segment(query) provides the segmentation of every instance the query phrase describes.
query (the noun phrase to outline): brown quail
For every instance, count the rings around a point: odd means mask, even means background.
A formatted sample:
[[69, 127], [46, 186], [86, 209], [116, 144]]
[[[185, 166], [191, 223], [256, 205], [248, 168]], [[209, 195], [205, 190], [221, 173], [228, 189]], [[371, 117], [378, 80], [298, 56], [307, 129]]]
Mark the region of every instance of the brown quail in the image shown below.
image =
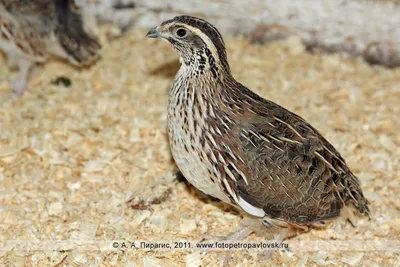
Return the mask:
[[31, 68], [34, 64], [43, 62], [51, 55], [55, 55], [67, 59], [72, 63], [76, 65], [87, 65], [94, 61], [99, 55], [100, 44], [89, 35], [84, 29], [81, 15], [76, 11], [72, 9], [72, 0], [2, 0], [0, 3], [0, 49], [7, 53], [9, 66], [17, 65], [21, 71], [19, 77], [14, 85], [14, 91], [21, 95], [27, 87], [27, 82]]
[[205, 20], [189, 16], [178, 16], [152, 29], [147, 33], [147, 37], [167, 39], [180, 56], [181, 66], [175, 77], [169, 92], [168, 123], [169, 140], [174, 160], [186, 179], [197, 188], [203, 192], [235, 206], [252, 216], [262, 218], [265, 224], [302, 228], [322, 224], [326, 221], [339, 216], [344, 207], [354, 208], [358, 213], [369, 215], [369, 203], [362, 193], [359, 179], [352, 173], [339, 153], [319, 132], [302, 118], [277, 104], [262, 98], [235, 80], [231, 73], [222, 36], [216, 28]]

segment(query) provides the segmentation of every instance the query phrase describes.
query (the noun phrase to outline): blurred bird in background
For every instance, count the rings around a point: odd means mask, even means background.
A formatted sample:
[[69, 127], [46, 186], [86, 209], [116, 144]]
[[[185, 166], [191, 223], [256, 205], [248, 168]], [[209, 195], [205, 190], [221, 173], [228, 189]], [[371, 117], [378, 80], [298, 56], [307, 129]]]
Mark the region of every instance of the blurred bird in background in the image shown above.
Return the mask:
[[18, 67], [20, 72], [18, 77], [13, 86], [13, 90], [18, 94], [22, 94], [27, 88], [27, 83], [29, 79], [32, 68], [35, 64], [45, 62], [50, 55], [54, 55], [66, 59], [73, 64], [79, 66], [89, 65], [99, 57], [101, 46], [85, 29], [81, 12], [75, 6], [72, 0], [0, 0], [0, 49], [7, 54], [8, 63], [10, 67]]

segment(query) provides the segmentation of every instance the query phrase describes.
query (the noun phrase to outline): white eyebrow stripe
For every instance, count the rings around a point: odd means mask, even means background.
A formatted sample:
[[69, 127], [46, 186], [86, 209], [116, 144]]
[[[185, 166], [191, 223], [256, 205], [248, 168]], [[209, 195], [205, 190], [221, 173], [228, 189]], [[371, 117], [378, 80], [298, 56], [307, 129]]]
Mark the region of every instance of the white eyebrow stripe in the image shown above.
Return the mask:
[[195, 34], [199, 36], [205, 43], [207, 47], [211, 52], [215, 60], [218, 62], [220, 61], [218, 54], [218, 51], [216, 47], [210, 38], [204, 33], [199, 29], [194, 27], [187, 24], [181, 23], [176, 23], [176, 25], [185, 27]]

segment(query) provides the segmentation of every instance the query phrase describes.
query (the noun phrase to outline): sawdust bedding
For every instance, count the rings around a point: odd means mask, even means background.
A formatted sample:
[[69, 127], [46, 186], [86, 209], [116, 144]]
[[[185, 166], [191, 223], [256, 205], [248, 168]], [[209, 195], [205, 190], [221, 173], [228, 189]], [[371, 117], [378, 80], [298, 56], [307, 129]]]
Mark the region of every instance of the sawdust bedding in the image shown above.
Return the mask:
[[[112, 241], [200, 241], [203, 234], [225, 235], [240, 227], [241, 217], [226, 206], [198, 194], [190, 185], [175, 179], [176, 168], [170, 154], [166, 129], [166, 113], [168, 90], [174, 75], [179, 66], [177, 55], [167, 44], [144, 38], [145, 30], [134, 29], [117, 38], [112, 27], [101, 27], [103, 57], [89, 69], [76, 69], [62, 61], [53, 60], [38, 68], [38, 74], [30, 81], [30, 89], [21, 97], [9, 97], [10, 85], [18, 73], [8, 70], [5, 56], [0, 57], [0, 223], [0, 266], [196, 266], [215, 266], [223, 263], [224, 255], [219, 253], [204, 253], [194, 250], [143, 250], [112, 248]], [[272, 258], [262, 263], [258, 262], [256, 251], [234, 251], [230, 265], [243, 266], [295, 265], [299, 266], [356, 264], [365, 266], [394, 265], [399, 262], [400, 222], [400, 203], [398, 195], [400, 180], [400, 137], [398, 133], [400, 110], [400, 69], [388, 69], [370, 66], [360, 59], [333, 55], [308, 54], [296, 37], [266, 45], [253, 45], [240, 38], [227, 37], [226, 41], [232, 70], [236, 78], [251, 89], [301, 115], [323, 133], [342, 154], [355, 174], [361, 179], [364, 192], [372, 204], [373, 220], [359, 219], [357, 229], [340, 219], [325, 230], [315, 230], [292, 239], [289, 243], [319, 244], [323, 240], [328, 250], [320, 250], [322, 244], [313, 250], [293, 246], [290, 251], [275, 253]], [[371, 248], [357, 249], [359, 244], [375, 244], [377, 251]], [[247, 241], [261, 241], [266, 237], [253, 235]], [[342, 248], [334, 244], [348, 245]]]

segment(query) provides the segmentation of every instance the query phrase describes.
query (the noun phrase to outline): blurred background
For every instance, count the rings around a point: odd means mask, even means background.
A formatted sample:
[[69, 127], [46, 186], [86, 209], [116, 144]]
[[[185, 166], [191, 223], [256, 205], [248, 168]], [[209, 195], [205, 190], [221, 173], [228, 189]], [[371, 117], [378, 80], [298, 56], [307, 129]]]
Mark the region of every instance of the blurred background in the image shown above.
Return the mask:
[[313, 51], [317, 50], [330, 53], [335, 52], [345, 52], [350, 55], [364, 57], [368, 62], [392, 67], [400, 65], [400, 0], [302, 0], [298, 1], [284, 0], [277, 1], [271, 0], [261, 1], [257, 0], [241, 1], [206, 0], [202, 1], [188, 0], [167, 1], [161, 0], [148, 1], [132, 0], [77, 0], [81, 5], [85, 6], [94, 14], [103, 20], [115, 22], [122, 26], [151, 27], [157, 21], [163, 21], [179, 14], [191, 14], [204, 18], [219, 26], [219, 29], [225, 33], [239, 34], [245, 36], [255, 43], [263, 43], [273, 40], [282, 39], [292, 35], [300, 36], [302, 41], [308, 50]]

